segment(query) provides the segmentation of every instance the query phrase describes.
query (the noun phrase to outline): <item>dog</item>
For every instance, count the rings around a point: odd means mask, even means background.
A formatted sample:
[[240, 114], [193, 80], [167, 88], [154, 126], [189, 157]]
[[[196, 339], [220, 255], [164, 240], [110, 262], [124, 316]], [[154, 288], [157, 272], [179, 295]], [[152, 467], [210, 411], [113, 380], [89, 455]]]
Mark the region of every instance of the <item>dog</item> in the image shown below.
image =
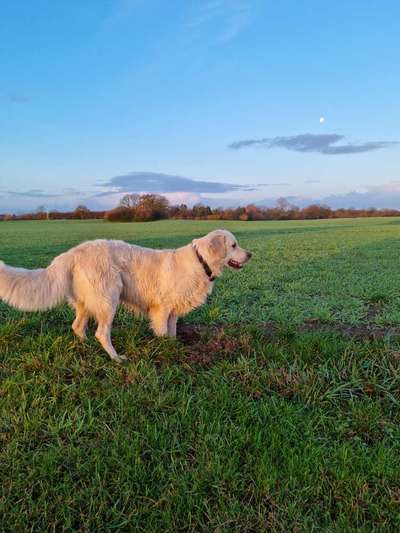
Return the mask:
[[205, 302], [214, 285], [214, 280], [220, 276], [225, 266], [239, 271], [248, 261], [253, 254], [241, 248], [233, 234], [225, 230], [215, 230], [201, 238], [195, 239], [188, 245], [175, 249], [159, 250], [141, 247], [116, 240], [97, 240], [85, 242], [56, 257], [46, 269], [29, 270], [9, 266], [0, 261], [0, 298], [15, 308], [26, 311], [35, 311], [49, 309], [64, 301], [68, 301], [76, 311], [76, 317], [72, 325], [73, 332], [81, 339], [85, 339], [88, 320], [92, 316], [97, 322], [96, 337], [112, 360], [119, 362], [127, 358], [115, 351], [111, 339], [111, 327], [118, 306], [121, 302], [136, 314], [148, 315], [154, 335], [175, 337], [177, 320]]

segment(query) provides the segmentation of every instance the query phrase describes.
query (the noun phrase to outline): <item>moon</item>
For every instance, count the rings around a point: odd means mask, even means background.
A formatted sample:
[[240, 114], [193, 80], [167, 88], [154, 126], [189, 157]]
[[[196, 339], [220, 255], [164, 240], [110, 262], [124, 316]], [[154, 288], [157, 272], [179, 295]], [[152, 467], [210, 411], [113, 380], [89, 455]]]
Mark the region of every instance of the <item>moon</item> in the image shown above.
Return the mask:
[[325, 121], [325, 117], [321, 116], [319, 119], [320, 124], [323, 124]]

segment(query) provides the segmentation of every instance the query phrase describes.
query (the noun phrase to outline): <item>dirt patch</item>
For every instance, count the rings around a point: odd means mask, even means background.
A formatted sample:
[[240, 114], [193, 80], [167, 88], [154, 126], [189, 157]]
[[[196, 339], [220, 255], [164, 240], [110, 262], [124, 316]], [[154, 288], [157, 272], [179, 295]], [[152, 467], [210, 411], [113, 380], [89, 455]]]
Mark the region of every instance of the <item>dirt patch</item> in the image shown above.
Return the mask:
[[[191, 345], [198, 343], [201, 339], [202, 334], [208, 329], [204, 326], [196, 325], [187, 325], [183, 324], [178, 326], [177, 331], [177, 336], [184, 344]], [[216, 328], [211, 328], [214, 329]]]
[[382, 302], [375, 302], [377, 303], [373, 303], [369, 308], [367, 314], [366, 319], [368, 322], [372, 322], [381, 311], [382, 309]]
[[391, 327], [384, 327], [368, 324], [356, 325], [341, 323], [335, 323], [329, 324], [316, 320], [310, 320], [299, 327], [299, 331], [303, 332], [322, 331], [331, 331], [336, 332], [348, 338], [365, 339], [371, 339], [369, 340], [395, 336], [400, 334], [399, 328]]
[[[372, 340], [387, 337], [400, 336], [400, 328], [396, 327], [389, 327], [377, 326], [369, 324], [355, 325], [338, 322], [334, 323], [328, 323], [318, 319], [309, 319], [306, 322], [291, 329], [285, 330], [294, 334], [298, 333], [319, 332], [331, 332], [338, 333], [347, 338], [353, 338], [361, 340]], [[282, 333], [282, 328], [274, 323], [265, 323], [260, 326], [267, 337], [272, 338]]]
[[181, 325], [178, 329], [177, 336], [185, 346], [186, 359], [185, 363], [209, 367], [216, 363], [219, 359], [226, 359], [233, 356], [239, 352], [241, 345], [239, 339], [234, 336], [223, 327], [210, 327], [195, 325]]
[[[183, 345], [184, 359], [180, 361], [190, 366], [210, 367], [215, 365], [218, 361], [236, 357], [245, 351], [245, 337], [240, 338], [239, 331], [247, 324], [239, 324], [227, 326], [211, 326], [188, 324], [180, 324], [176, 335]], [[400, 336], [400, 327], [380, 327], [369, 324], [359, 325], [354, 325], [342, 323], [327, 323], [317, 319], [311, 319], [296, 327], [285, 328], [273, 322], [265, 323], [258, 326], [260, 332], [268, 339], [273, 339], [283, 335], [294, 335], [303, 333], [322, 332], [333, 332], [350, 339], [363, 340], [375, 340], [389, 337]], [[285, 375], [276, 376], [277, 385], [284, 388], [289, 385], [291, 389], [294, 383], [285, 383]]]

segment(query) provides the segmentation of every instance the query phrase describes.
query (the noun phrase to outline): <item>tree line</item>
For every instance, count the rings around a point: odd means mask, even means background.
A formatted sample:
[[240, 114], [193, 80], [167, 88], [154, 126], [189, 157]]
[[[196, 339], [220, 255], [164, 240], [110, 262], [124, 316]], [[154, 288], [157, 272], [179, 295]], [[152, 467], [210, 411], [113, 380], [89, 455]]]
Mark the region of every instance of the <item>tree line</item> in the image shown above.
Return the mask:
[[56, 210], [46, 211], [42, 205], [33, 213], [28, 213], [20, 215], [0, 214], [0, 220], [13, 220], [104, 219], [110, 222], [142, 222], [166, 219], [224, 220], [239, 220], [244, 221], [267, 220], [292, 220], [371, 217], [387, 217], [400, 216], [400, 210], [394, 209], [378, 209], [373, 207], [366, 209], [345, 208], [333, 209], [328, 206], [316, 204], [311, 204], [303, 208], [293, 205], [285, 198], [278, 199], [275, 207], [262, 207], [252, 204], [243, 207], [227, 208], [219, 207], [215, 208], [199, 203], [189, 207], [185, 204], [171, 205], [164, 196], [156, 194], [126, 194], [116, 208], [106, 211], [93, 211], [83, 205], [78, 206], [75, 210], [68, 212], [61, 212]]
[[42, 220], [83, 219], [102, 219], [105, 217], [106, 211], [93, 211], [84, 205], [80, 205], [72, 211], [62, 211], [54, 210], [46, 211], [44, 207], [40, 206], [33, 212], [16, 215], [17, 214], [0, 214], [0, 221], [17, 220]]

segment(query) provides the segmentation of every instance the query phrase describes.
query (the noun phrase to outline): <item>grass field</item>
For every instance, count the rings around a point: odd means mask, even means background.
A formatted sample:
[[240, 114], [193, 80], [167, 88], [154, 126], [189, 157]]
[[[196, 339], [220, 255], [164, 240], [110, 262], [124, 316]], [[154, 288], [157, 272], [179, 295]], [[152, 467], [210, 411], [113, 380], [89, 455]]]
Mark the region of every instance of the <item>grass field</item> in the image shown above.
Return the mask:
[[12, 265], [33, 268], [46, 266], [54, 256], [83, 240], [94, 238], [116, 238], [152, 247], [176, 247], [219, 226], [232, 230], [255, 257], [242, 272], [227, 272], [217, 283], [208, 304], [181, 321], [179, 340], [153, 338], [146, 322], [120, 310], [114, 323], [113, 338], [117, 351], [126, 355], [130, 362], [121, 366], [112, 363], [93, 338], [93, 326], [87, 342], [79, 343], [70, 330], [73, 314], [66, 305], [45, 313], [23, 314], [0, 304], [0, 531], [9, 531], [307, 531], [398, 531], [400, 527], [400, 267], [400, 219], [362, 219], [350, 220], [281, 222], [218, 222], [172, 221], [142, 224], [112, 224], [101, 221], [0, 222], [0, 259]]

